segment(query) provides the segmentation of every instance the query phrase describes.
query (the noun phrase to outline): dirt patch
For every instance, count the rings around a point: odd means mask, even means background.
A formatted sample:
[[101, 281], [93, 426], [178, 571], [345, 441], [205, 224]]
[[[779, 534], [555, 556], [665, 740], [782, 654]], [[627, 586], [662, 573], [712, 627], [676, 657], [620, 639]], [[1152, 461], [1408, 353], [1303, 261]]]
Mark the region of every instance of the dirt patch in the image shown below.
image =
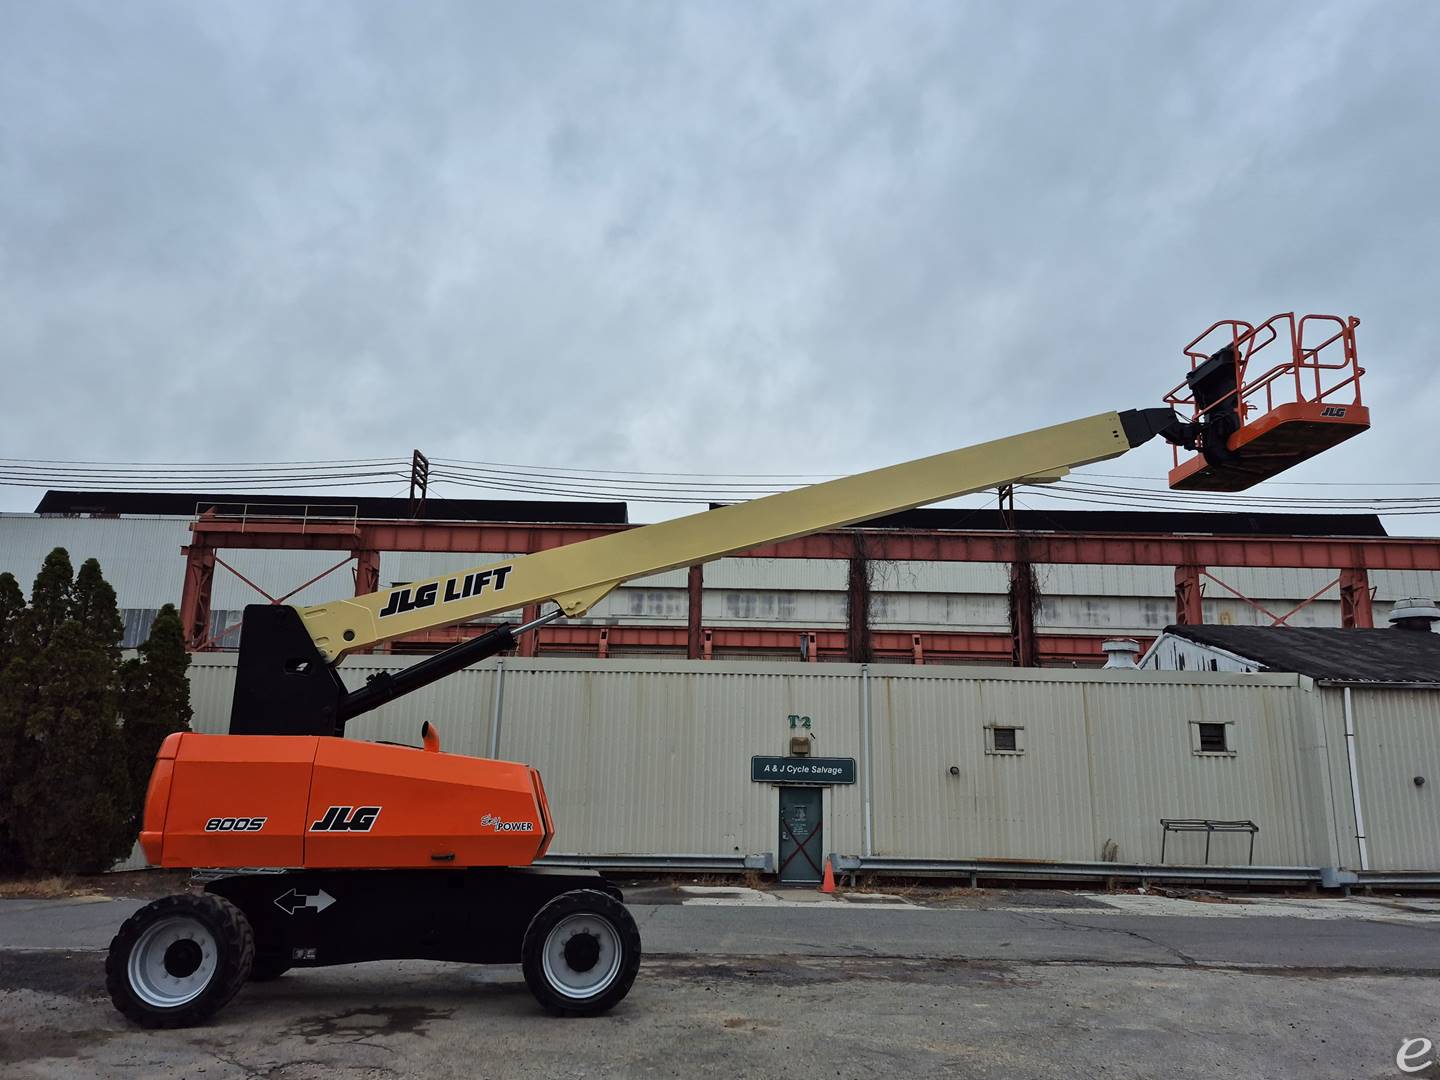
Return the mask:
[[1245, 904], [1251, 902], [1244, 898], [1208, 890], [1176, 888], [1155, 887], [1150, 890], [1153, 894], [1175, 899], [1181, 899], [1199, 903], [1216, 904]]
[[42, 1059], [64, 1059], [90, 1055], [102, 1043], [122, 1033], [100, 1029], [85, 1030], [67, 1030], [29, 1031], [18, 1035], [0, 1031], [0, 1064], [13, 1064]]
[[0, 991], [28, 990], [57, 995], [79, 1001], [107, 1000], [104, 984], [104, 955], [97, 952], [29, 952], [0, 950]]
[[190, 890], [190, 870], [139, 870], [95, 875], [59, 875], [29, 874], [0, 876], [0, 899], [57, 899], [96, 896], [132, 898], [156, 898]]
[[149, 899], [192, 891], [190, 870], [143, 869], [134, 871], [111, 873], [83, 880], [94, 883], [98, 889], [106, 895], [114, 897]]
[[450, 1018], [455, 1010], [437, 1010], [422, 1006], [397, 1005], [393, 1006], [369, 1006], [351, 1009], [337, 1014], [305, 1017], [283, 1030], [283, 1035], [304, 1038], [307, 1042], [336, 1039], [353, 1041], [377, 1036], [412, 1035], [423, 1036], [427, 1034], [430, 1025]]
[[0, 899], [54, 899], [92, 895], [98, 895], [102, 892], [87, 878], [77, 878], [65, 876], [20, 876], [0, 879]]
[[760, 985], [797, 987], [861, 981], [889, 982], [956, 987], [992, 987], [1000, 989], [1031, 985], [1027, 979], [1017, 974], [1012, 965], [1002, 963], [924, 959], [852, 957], [840, 958], [787, 958], [781, 959], [735, 957], [721, 960], [664, 957], [645, 959], [644, 969], [660, 977], [711, 983], [753, 983]]
[[874, 893], [895, 896], [918, 906], [977, 909], [1029, 907], [1095, 909], [1107, 906], [1097, 896], [1088, 893], [1061, 889], [1011, 889], [973, 888], [958, 885], [891, 878], [866, 879], [857, 886], [843, 888], [840, 892], [852, 898]]

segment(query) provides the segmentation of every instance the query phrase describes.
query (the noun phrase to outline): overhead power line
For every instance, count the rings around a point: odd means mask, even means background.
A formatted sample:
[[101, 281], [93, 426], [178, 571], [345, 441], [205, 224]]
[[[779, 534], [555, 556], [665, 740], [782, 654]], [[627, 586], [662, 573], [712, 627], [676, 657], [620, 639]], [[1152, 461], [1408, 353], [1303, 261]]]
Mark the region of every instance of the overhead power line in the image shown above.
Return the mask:
[[[409, 479], [410, 458], [371, 458], [225, 463], [165, 462], [156, 463], [0, 458], [0, 486], [65, 490], [196, 491], [255, 493], [394, 485]], [[1030, 497], [1104, 508], [1208, 512], [1367, 512], [1391, 515], [1440, 515], [1440, 494], [1428, 495], [1413, 490], [1440, 487], [1440, 483], [1385, 481], [1369, 485], [1358, 483], [1271, 481], [1262, 489], [1241, 493], [1172, 491], [1157, 477], [1082, 471], [1051, 485], [1024, 485]], [[541, 466], [432, 457], [431, 482], [436, 487], [577, 500], [611, 500], [692, 505], [743, 501], [834, 477], [829, 474], [708, 473]], [[1304, 494], [1301, 488], [1383, 489], [1387, 494]], [[1411, 494], [1393, 492], [1402, 487], [1412, 488]]]

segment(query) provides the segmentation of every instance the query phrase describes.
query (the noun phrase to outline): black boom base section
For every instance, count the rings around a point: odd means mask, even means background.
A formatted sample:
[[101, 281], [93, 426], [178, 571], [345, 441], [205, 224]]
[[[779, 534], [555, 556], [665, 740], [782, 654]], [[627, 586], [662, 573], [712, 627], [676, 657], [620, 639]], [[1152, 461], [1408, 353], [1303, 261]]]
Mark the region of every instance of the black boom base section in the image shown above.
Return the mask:
[[232, 875], [210, 882], [205, 889], [232, 902], [244, 913], [254, 932], [257, 968], [311, 967], [390, 959], [427, 959], [484, 964], [519, 964], [524, 933], [537, 912], [553, 898], [575, 889], [598, 890], [622, 901], [621, 890], [595, 872], [534, 868], [466, 868], [451, 870], [307, 870]]
[[364, 687], [351, 691], [318, 649], [295, 607], [273, 605], [250, 605], [245, 608], [229, 731], [233, 735], [295, 735], [344, 736], [345, 722], [470, 665], [515, 647], [516, 639], [508, 623], [424, 659], [400, 671], [372, 674]]

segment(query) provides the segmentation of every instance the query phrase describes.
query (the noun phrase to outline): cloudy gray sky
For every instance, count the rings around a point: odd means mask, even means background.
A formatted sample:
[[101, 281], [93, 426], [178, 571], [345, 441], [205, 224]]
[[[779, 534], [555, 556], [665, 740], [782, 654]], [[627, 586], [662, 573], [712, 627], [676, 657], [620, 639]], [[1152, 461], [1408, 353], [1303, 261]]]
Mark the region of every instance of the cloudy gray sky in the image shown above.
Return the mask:
[[[844, 473], [1105, 409], [1150, 405], [1182, 375], [1181, 345], [1212, 320], [1295, 310], [1357, 314], [1375, 429], [1288, 479], [1438, 481], [1440, 250], [1440, 4], [1432, 2], [895, 4], [65, 3], [0, 1], [0, 457], [115, 461], [278, 461], [410, 454], [609, 469], [774, 473]], [[1153, 446], [1108, 471], [1161, 476], [1168, 457]], [[0, 510], [30, 510], [37, 492], [0, 486]], [[1440, 518], [1412, 518], [1392, 526], [1435, 532]]]

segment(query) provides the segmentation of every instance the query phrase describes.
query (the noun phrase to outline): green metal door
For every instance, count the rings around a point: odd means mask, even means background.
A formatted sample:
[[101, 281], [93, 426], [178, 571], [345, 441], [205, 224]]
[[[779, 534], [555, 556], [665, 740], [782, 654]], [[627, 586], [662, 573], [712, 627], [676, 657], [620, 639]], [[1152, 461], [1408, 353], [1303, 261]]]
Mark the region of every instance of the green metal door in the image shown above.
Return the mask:
[[780, 787], [779, 792], [779, 820], [780, 828], [779, 847], [779, 881], [787, 883], [817, 884], [821, 881], [823, 868], [822, 787]]

